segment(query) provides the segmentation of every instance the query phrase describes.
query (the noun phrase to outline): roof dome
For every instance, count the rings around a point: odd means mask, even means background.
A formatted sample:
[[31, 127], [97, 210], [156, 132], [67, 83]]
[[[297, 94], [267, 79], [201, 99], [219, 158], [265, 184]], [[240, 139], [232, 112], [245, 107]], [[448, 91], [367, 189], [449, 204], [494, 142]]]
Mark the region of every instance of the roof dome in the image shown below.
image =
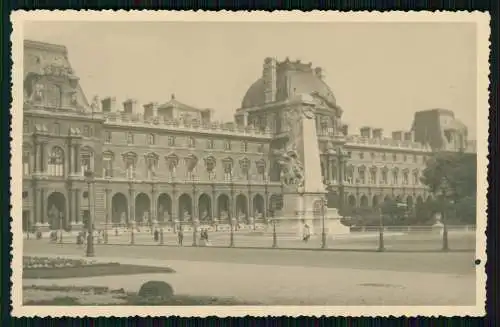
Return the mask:
[[[323, 80], [321, 76], [321, 70], [303, 69], [293, 69], [296, 67], [288, 67], [280, 68], [278, 63], [276, 78], [276, 101], [283, 101], [291, 97], [296, 94], [306, 94], [315, 95], [320, 97], [327, 102], [329, 106], [336, 107], [336, 98], [328, 85]], [[245, 95], [242, 102], [242, 108], [255, 107], [265, 104], [265, 89], [266, 87], [264, 78], [260, 78], [250, 86]]]

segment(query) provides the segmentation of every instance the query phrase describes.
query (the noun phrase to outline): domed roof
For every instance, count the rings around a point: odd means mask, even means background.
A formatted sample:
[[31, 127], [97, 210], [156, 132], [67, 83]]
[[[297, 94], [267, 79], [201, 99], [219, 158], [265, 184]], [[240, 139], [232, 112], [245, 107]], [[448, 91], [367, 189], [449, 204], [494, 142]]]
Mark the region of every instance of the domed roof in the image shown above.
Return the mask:
[[[286, 77], [284, 78], [277, 78], [276, 95], [276, 101], [283, 101], [296, 94], [305, 94], [316, 95], [324, 99], [330, 106], [335, 107], [336, 105], [336, 98], [328, 85], [318, 76], [312, 71], [285, 71]], [[263, 78], [260, 78], [250, 86], [245, 95], [242, 102], [242, 108], [255, 107], [265, 104], [265, 84]]]

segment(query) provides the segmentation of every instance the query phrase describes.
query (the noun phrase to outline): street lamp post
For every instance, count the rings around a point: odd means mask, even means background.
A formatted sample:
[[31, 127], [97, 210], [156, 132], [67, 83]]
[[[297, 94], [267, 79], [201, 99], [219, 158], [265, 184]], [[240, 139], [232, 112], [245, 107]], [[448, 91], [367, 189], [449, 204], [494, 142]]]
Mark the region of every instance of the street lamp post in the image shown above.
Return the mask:
[[86, 254], [87, 257], [94, 257], [95, 255], [94, 249], [93, 230], [93, 226], [91, 206], [91, 185], [93, 181], [94, 174], [92, 171], [88, 170], [86, 171], [85, 172], [85, 176], [88, 187], [88, 210], [89, 214], [87, 224], [88, 234]]
[[230, 222], [230, 247], [234, 247], [234, 232], [235, 218], [233, 217], [231, 217]]
[[63, 217], [61, 213], [59, 213], [59, 223], [60, 227], [59, 225], [60, 232], [59, 243], [63, 244]]
[[323, 198], [321, 201], [321, 205], [322, 223], [322, 239], [321, 248], [324, 249], [327, 247], [326, 233], [325, 226], [325, 213], [326, 199]]
[[277, 248], [278, 246], [277, 242], [276, 225], [277, 222], [275, 217], [275, 213], [273, 209], [269, 210], [269, 212], [271, 217], [271, 221], [273, 226], [273, 241], [272, 248]]
[[442, 218], [443, 228], [442, 251], [447, 251], [449, 250], [448, 237], [447, 216], [446, 218], [446, 202], [447, 188], [448, 186], [447, 181], [444, 177], [442, 180], [441, 186], [442, 196], [442, 210], [441, 214]]
[[384, 238], [384, 226], [382, 210], [381, 208], [378, 209], [379, 213], [379, 243], [378, 252], [383, 252], [385, 251]]

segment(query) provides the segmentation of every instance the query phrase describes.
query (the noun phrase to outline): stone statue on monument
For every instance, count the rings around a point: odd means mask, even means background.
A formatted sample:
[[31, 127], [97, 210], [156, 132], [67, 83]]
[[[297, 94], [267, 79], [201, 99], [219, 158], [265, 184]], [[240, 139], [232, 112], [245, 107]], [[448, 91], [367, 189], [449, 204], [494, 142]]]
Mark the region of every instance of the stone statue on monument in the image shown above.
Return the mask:
[[91, 106], [92, 112], [101, 112], [101, 105], [99, 96], [96, 95], [95, 97], [94, 95]]

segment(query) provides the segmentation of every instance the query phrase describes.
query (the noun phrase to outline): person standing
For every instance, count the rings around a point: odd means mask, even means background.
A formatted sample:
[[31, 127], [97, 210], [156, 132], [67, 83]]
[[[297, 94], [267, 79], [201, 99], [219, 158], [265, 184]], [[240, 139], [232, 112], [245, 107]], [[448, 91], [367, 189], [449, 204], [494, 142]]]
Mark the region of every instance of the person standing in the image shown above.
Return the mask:
[[182, 226], [181, 226], [178, 231], [178, 245], [182, 246], [183, 244], [183, 231]]
[[310, 229], [307, 223], [306, 225], [305, 223], [304, 227], [303, 236], [303, 240], [306, 244], [309, 240], [310, 236]]

